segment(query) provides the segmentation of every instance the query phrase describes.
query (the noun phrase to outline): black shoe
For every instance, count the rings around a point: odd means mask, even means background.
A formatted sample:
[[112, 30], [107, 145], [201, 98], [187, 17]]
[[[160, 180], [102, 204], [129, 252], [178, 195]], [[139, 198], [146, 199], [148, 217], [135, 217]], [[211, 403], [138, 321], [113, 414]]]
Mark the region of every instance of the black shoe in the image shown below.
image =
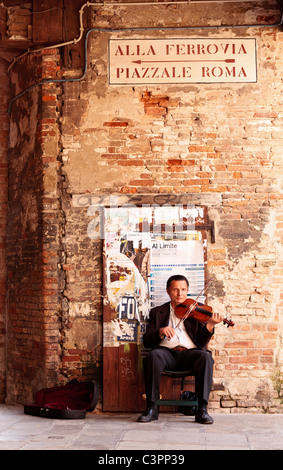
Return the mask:
[[137, 421], [140, 422], [150, 422], [156, 420], [158, 420], [158, 413], [156, 405], [146, 409], [146, 411], [139, 417]]
[[195, 422], [202, 424], [213, 424], [214, 421], [212, 417], [208, 414], [206, 406], [202, 406], [198, 408], [198, 409], [195, 416]]

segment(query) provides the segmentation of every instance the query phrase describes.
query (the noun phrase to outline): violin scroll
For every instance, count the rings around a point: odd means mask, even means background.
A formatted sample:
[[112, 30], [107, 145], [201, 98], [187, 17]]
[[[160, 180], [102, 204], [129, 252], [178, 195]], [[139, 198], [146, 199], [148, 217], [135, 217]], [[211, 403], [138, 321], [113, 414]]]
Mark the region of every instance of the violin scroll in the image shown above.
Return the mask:
[[227, 328], [231, 326], [232, 327], [234, 326], [234, 322], [230, 319], [225, 318], [223, 321], [223, 323], [227, 325]]

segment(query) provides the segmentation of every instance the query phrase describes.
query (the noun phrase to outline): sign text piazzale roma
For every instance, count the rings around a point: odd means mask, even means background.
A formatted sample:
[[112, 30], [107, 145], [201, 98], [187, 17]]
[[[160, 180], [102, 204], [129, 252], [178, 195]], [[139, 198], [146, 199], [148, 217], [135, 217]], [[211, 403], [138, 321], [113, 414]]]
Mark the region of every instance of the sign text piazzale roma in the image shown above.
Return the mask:
[[257, 82], [256, 54], [256, 40], [251, 38], [247, 39], [192, 38], [192, 39], [183, 38], [177, 39], [109, 39], [109, 85], [125, 85], [182, 83]]

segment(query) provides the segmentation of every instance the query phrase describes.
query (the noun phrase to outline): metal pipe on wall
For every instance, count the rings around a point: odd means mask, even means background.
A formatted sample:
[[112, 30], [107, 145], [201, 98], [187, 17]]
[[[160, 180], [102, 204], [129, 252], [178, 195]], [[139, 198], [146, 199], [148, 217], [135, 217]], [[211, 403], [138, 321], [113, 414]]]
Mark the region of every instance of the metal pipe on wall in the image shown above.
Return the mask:
[[[180, 1], [148, 2], [144, 1], [140, 2], [116, 2], [118, 3], [110, 2], [87, 2], [83, 4], [79, 11], [79, 36], [69, 41], [63, 42], [58, 44], [52, 45], [53, 48], [63, 47], [69, 45], [76, 44], [82, 39], [84, 30], [83, 23], [83, 15], [85, 7], [118, 6], [138, 6], [153, 5], [157, 6], [166, 5], [190, 4], [205, 3], [243, 3], [243, 0], [221, 0], [223, 1], [215, 0], [187, 0], [189, 1], [180, 0]], [[14, 58], [8, 69], [9, 72], [15, 64], [22, 58], [31, 53], [39, 52], [43, 50], [49, 49], [51, 46], [46, 46], [41, 48], [32, 50], [29, 49], [24, 53]], [[245, 25], [237, 26], [221, 25], [220, 27], [230, 28], [233, 27], [237, 27], [270, 26], [280, 26], [282, 23], [282, 17], [281, 22], [275, 25]], [[191, 27], [191, 29], [203, 29], [206, 27]], [[259, 2], [262, 0], [251, 0], [246, 3], [255, 2]], [[213, 26], [209, 28], [220, 28], [218, 27], [213, 27]], [[161, 29], [167, 29], [166, 27]]]

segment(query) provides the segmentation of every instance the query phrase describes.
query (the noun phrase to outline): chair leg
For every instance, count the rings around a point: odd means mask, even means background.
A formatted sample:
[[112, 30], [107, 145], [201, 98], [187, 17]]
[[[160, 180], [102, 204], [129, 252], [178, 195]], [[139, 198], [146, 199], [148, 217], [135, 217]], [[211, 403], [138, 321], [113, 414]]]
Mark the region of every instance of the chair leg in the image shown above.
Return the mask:
[[185, 377], [182, 377], [181, 386], [180, 394], [180, 398], [182, 398], [184, 387], [184, 385]]

